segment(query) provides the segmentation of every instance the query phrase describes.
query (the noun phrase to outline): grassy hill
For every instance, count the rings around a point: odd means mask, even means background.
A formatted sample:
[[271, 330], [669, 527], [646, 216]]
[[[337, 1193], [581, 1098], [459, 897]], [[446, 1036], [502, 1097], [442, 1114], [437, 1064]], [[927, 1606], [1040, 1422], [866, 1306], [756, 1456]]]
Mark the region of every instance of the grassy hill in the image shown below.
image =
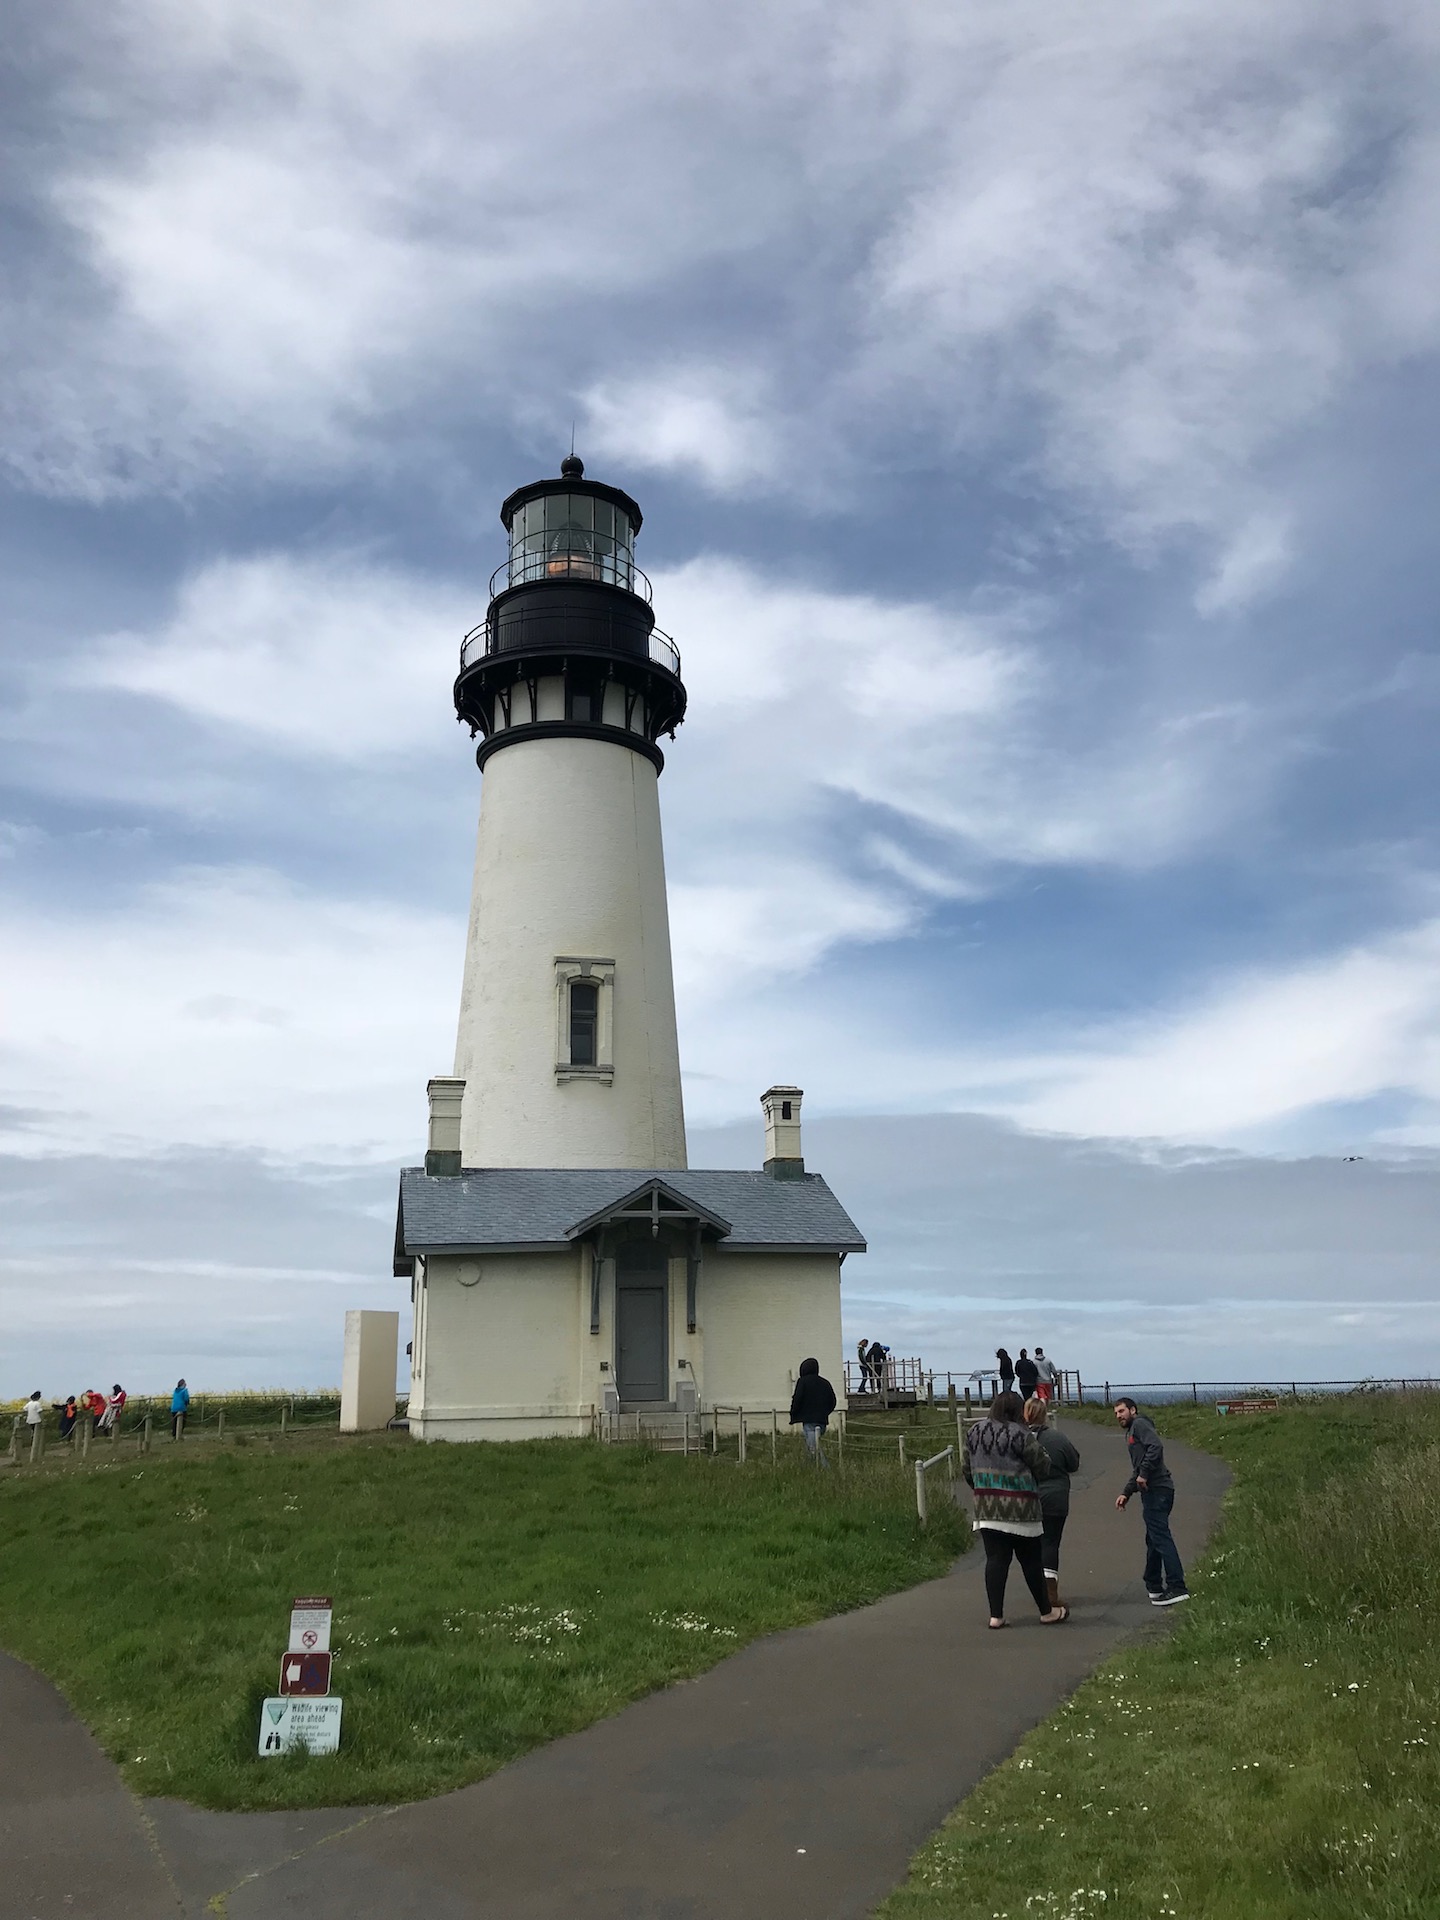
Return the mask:
[[1220, 1452], [1237, 1471], [1218, 1542], [1191, 1578], [1194, 1594], [1172, 1636], [1112, 1660], [975, 1792], [915, 1862], [909, 1882], [880, 1909], [884, 1920], [1330, 1920], [1432, 1920], [1440, 1899], [1440, 1395], [1370, 1395], [1288, 1405], [1275, 1414], [1218, 1419], [1212, 1409], [1156, 1408], [1160, 1432]]
[[[140, 1792], [178, 1795], [215, 1808], [353, 1804], [419, 1798], [476, 1779], [538, 1744], [583, 1726], [657, 1687], [700, 1671], [755, 1636], [859, 1605], [939, 1572], [968, 1541], [968, 1524], [947, 1502], [936, 1500], [928, 1535], [916, 1527], [912, 1485], [889, 1450], [825, 1476], [805, 1466], [789, 1441], [772, 1468], [767, 1444], [741, 1469], [732, 1450], [715, 1460], [570, 1441], [424, 1448], [401, 1436], [270, 1435], [262, 1439], [93, 1449], [89, 1463], [55, 1459], [0, 1475], [0, 1643], [54, 1679]], [[256, 1758], [260, 1700], [276, 1688], [292, 1595], [318, 1590], [336, 1598], [334, 1691], [345, 1699], [342, 1751], [332, 1758]]]

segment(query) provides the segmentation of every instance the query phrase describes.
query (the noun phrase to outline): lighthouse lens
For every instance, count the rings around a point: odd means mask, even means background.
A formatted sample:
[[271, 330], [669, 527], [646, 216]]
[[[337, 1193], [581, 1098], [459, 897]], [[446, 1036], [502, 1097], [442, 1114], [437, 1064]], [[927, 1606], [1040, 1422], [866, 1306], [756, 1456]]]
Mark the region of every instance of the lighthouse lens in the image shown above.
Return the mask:
[[634, 535], [628, 513], [610, 502], [587, 494], [552, 493], [531, 500], [516, 509], [511, 522], [510, 585], [541, 579], [574, 579], [595, 580], [633, 590], [632, 544]]

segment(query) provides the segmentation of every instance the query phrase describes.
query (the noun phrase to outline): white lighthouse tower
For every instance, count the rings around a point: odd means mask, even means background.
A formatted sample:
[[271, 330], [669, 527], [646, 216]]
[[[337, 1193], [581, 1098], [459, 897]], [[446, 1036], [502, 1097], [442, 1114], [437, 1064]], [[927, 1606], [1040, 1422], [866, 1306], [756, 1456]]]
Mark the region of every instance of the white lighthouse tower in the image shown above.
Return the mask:
[[486, 621], [464, 640], [454, 706], [479, 741], [483, 788], [454, 1077], [432, 1080], [426, 1164], [401, 1173], [394, 1272], [409, 1279], [414, 1317], [408, 1420], [418, 1440], [610, 1435], [632, 1414], [689, 1441], [701, 1416], [787, 1410], [800, 1359], [812, 1356], [841, 1381], [840, 1267], [865, 1241], [801, 1150], [801, 1089], [779, 1084], [766, 1091], [764, 1164], [751, 1170], [692, 1171], [687, 1164], [658, 794], [662, 737], [673, 738], [687, 707], [678, 651], [655, 627], [648, 583], [632, 559], [641, 510], [625, 491], [587, 479], [573, 454], [555, 478], [518, 488], [500, 509], [510, 550], [493, 578]]
[[629, 494], [584, 477], [583, 463], [572, 455], [556, 478], [512, 492], [501, 508], [510, 554], [494, 578], [487, 620], [466, 641], [454, 694], [458, 715], [484, 737], [477, 756], [484, 778], [455, 1068], [464, 1084], [459, 1145], [464, 1165], [499, 1167], [685, 1167], [686, 1152], [658, 791], [663, 755], [657, 740], [680, 724], [686, 705], [678, 652], [655, 628], [647, 581], [632, 559], [642, 512]]

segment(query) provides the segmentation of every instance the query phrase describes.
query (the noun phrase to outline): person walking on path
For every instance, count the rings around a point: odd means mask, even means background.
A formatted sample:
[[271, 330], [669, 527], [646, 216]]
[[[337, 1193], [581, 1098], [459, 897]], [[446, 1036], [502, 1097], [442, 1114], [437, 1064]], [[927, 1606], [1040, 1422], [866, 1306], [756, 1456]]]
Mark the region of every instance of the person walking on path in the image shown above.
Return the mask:
[[182, 1439], [190, 1402], [190, 1395], [183, 1376], [172, 1393], [171, 1408], [172, 1438], [178, 1441]]
[[1060, 1605], [1058, 1583], [1060, 1545], [1069, 1511], [1071, 1474], [1079, 1470], [1080, 1456], [1072, 1441], [1049, 1423], [1050, 1414], [1047, 1402], [1037, 1396], [1026, 1402], [1024, 1411], [1026, 1424], [1034, 1430], [1048, 1461], [1047, 1470], [1038, 1481], [1042, 1519], [1043, 1565], [1050, 1607]]
[[1135, 1401], [1123, 1397], [1114, 1403], [1115, 1417], [1126, 1433], [1131, 1473], [1115, 1505], [1121, 1511], [1138, 1490], [1144, 1521], [1146, 1544], [1144, 1583], [1152, 1604], [1165, 1607], [1190, 1599], [1182, 1564], [1172, 1536], [1169, 1517], [1176, 1497], [1173, 1478], [1165, 1463], [1163, 1445], [1152, 1421], [1140, 1414]]
[[1046, 1402], [1051, 1402], [1055, 1399], [1059, 1381], [1059, 1371], [1051, 1360], [1046, 1357], [1043, 1347], [1037, 1346], [1034, 1357], [1038, 1376], [1035, 1392], [1037, 1397]]
[[1031, 1359], [1026, 1349], [1022, 1347], [1019, 1358], [1015, 1364], [1015, 1374], [1016, 1388], [1023, 1400], [1027, 1401], [1034, 1397], [1035, 1391], [1039, 1376], [1039, 1370], [1035, 1361]]
[[1013, 1393], [1015, 1377], [1015, 1367], [1007, 1350], [1002, 1347], [995, 1350], [1000, 1382], [1000, 1391], [1005, 1394]]
[[985, 1582], [992, 1630], [1005, 1628], [1004, 1599], [1011, 1557], [1017, 1560], [1044, 1625], [1058, 1625], [1069, 1619], [1069, 1609], [1051, 1603], [1044, 1580], [1042, 1543], [1043, 1527], [1038, 1481], [1048, 1470], [1048, 1457], [1035, 1434], [1024, 1423], [1022, 1401], [1013, 1393], [1000, 1393], [992, 1403], [988, 1416], [974, 1424], [965, 1435], [961, 1473], [974, 1494], [974, 1524], [981, 1534], [986, 1557]]
[[837, 1398], [832, 1384], [820, 1374], [818, 1360], [812, 1357], [801, 1362], [792, 1400], [789, 1419], [791, 1425], [800, 1425], [808, 1453], [819, 1466], [828, 1468], [829, 1463], [823, 1449], [822, 1436], [837, 1405]]

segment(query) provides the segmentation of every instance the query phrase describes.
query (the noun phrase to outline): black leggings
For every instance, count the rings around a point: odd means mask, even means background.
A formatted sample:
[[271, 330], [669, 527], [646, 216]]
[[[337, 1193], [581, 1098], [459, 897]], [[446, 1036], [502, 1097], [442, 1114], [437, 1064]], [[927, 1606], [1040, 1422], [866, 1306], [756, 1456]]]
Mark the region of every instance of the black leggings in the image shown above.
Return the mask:
[[1017, 1561], [1033, 1599], [1042, 1614], [1050, 1611], [1050, 1603], [1044, 1577], [1044, 1562], [1041, 1538], [1017, 1536], [992, 1527], [981, 1527], [986, 1556], [985, 1582], [991, 1617], [997, 1619], [1004, 1618], [1004, 1599], [1011, 1557]]
[[1043, 1536], [1042, 1543], [1044, 1568], [1048, 1574], [1058, 1575], [1061, 1539], [1069, 1513], [1043, 1514]]

